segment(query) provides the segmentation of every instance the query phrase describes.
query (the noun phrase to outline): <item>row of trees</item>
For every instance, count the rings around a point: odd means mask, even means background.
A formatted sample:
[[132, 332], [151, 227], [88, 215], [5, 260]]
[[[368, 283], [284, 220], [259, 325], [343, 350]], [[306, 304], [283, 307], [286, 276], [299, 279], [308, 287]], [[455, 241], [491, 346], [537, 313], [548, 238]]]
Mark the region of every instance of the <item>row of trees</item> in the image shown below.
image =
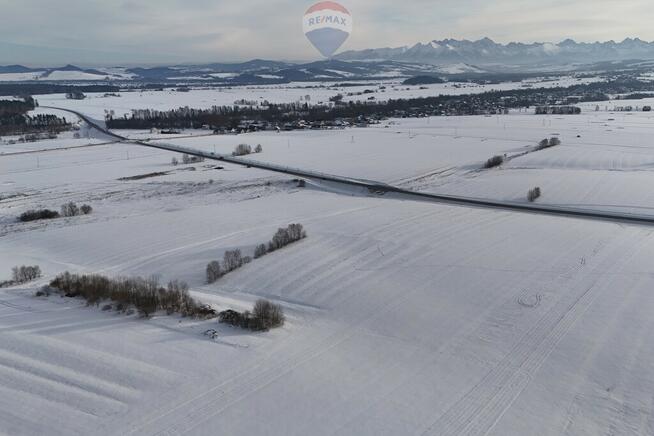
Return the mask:
[[124, 312], [133, 307], [144, 317], [148, 317], [161, 309], [168, 314], [178, 313], [184, 316], [199, 318], [211, 318], [217, 315], [214, 309], [195, 300], [188, 294], [188, 285], [180, 281], [170, 281], [166, 287], [160, 285], [157, 278], [109, 278], [98, 274], [86, 275], [80, 275], [64, 272], [51, 281], [50, 287], [56, 289], [61, 295], [72, 298], [80, 297], [86, 300], [87, 304], [99, 306], [101, 302], [110, 301], [115, 304], [115, 310]]
[[257, 259], [269, 253], [277, 250], [302, 239], [306, 238], [307, 234], [302, 225], [302, 224], [297, 223], [295, 224], [291, 224], [285, 228], [279, 228], [271, 240], [266, 244], [260, 244], [255, 249], [254, 258]]
[[224, 252], [222, 265], [220, 261], [213, 261], [208, 264], [206, 270], [206, 275], [207, 283], [211, 284], [216, 282], [220, 278], [226, 274], [239, 268], [246, 264], [251, 262], [252, 258], [249, 256], [243, 256], [240, 249], [230, 250]]
[[218, 314], [219, 322], [254, 331], [266, 331], [270, 329], [283, 326], [285, 319], [282, 307], [267, 300], [260, 299], [255, 302], [252, 311], [239, 312], [232, 310], [223, 311]]
[[[240, 249], [229, 250], [224, 253], [222, 263], [216, 260], [209, 263], [206, 268], [206, 280], [208, 284], [214, 283], [220, 278], [226, 274], [251, 262], [252, 258], [249, 256], [243, 256]], [[256, 259], [306, 237], [306, 232], [301, 224], [291, 224], [287, 227], [278, 229], [271, 241], [266, 244], [260, 244], [255, 247], [254, 258]]]
[[90, 205], [86, 204], [79, 206], [73, 202], [69, 202], [62, 205], [59, 212], [48, 209], [37, 209], [29, 210], [21, 214], [18, 219], [22, 222], [26, 222], [47, 219], [53, 219], [62, 217], [71, 217], [81, 215], [87, 215], [92, 213], [93, 209]]
[[10, 100], [0, 100], [0, 119], [12, 115], [23, 115], [30, 111], [35, 109], [36, 105], [36, 101], [31, 97], [27, 97], [18, 100], [14, 99]]
[[61, 132], [70, 130], [73, 126], [63, 117], [59, 117], [55, 115], [47, 114], [28, 115], [19, 113], [13, 114], [7, 113], [4, 115], [0, 115], [0, 135], [26, 135], [22, 141], [29, 141], [42, 139], [35, 134], [44, 134], [55, 135]]

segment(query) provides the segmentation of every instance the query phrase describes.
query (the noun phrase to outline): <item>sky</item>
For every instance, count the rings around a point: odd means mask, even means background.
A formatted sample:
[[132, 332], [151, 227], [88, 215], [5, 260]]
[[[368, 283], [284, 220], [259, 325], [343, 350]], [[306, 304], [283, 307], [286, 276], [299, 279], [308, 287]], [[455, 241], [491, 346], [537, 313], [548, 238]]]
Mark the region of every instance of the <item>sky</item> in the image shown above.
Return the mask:
[[[32, 66], [51, 66], [70, 63], [81, 65], [141, 65], [240, 61], [258, 58], [293, 61], [317, 60], [321, 57], [302, 34], [303, 13], [316, 1], [289, 0], [0, 0], [0, 65], [19, 63]], [[620, 41], [627, 37], [637, 37], [649, 41], [654, 40], [654, 0], [341, 0], [341, 4], [351, 11], [354, 23], [352, 34], [341, 50], [402, 46], [439, 39], [451, 38], [476, 40], [487, 36], [498, 42], [559, 42], [567, 38], [588, 42], [612, 40]]]

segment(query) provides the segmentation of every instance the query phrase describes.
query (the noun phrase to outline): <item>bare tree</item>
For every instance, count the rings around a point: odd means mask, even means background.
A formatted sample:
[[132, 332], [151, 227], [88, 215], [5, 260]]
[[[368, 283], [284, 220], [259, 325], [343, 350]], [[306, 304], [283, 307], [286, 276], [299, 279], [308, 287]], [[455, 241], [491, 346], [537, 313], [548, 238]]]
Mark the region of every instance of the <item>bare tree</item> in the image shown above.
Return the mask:
[[206, 275], [207, 283], [211, 284], [214, 283], [223, 275], [220, 263], [217, 261], [211, 261], [207, 266], [206, 271]]
[[65, 217], [70, 217], [79, 215], [79, 209], [77, 205], [73, 202], [68, 202], [61, 206], [61, 215]]
[[224, 253], [223, 262], [223, 268], [227, 271], [232, 271], [240, 267], [243, 263], [242, 254], [239, 248], [234, 250], [229, 250]]
[[234, 151], [232, 153], [233, 156], [242, 156], [247, 155], [252, 153], [252, 148], [250, 145], [246, 144], [239, 144], [239, 145], [235, 147]]
[[527, 197], [529, 202], [533, 202], [541, 196], [541, 191], [540, 187], [536, 187], [528, 191], [528, 193]]
[[267, 248], [265, 244], [260, 244], [255, 248], [254, 257], [256, 259], [257, 259], [263, 256], [268, 252]]
[[253, 327], [257, 330], [267, 330], [271, 328], [282, 326], [285, 320], [282, 307], [279, 305], [274, 304], [266, 300], [261, 299], [256, 301], [252, 311]]
[[12, 281], [18, 284], [26, 283], [42, 276], [41, 270], [39, 266], [26, 266], [24, 265], [19, 267], [17, 266], [12, 268]]

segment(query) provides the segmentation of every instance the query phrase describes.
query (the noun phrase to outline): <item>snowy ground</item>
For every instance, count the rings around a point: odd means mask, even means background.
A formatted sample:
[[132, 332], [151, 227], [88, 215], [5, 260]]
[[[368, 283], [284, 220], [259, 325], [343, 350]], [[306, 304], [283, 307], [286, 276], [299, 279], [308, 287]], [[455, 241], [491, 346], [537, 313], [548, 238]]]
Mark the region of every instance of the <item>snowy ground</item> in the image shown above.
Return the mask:
[[[59, 144], [31, 143], [32, 153], [0, 156], [0, 281], [14, 264], [39, 264], [46, 276], [38, 283], [0, 290], [0, 433], [15, 435], [60, 434], [399, 435], [645, 435], [654, 433], [653, 309], [651, 258], [654, 254], [652, 228], [646, 227], [391, 200], [302, 188], [284, 176], [208, 162], [172, 167], [169, 153], [122, 143], [65, 149]], [[601, 112], [572, 117], [545, 117], [516, 113], [506, 116], [401, 120], [368, 129], [165, 139], [177, 144], [226, 152], [242, 142], [264, 146], [253, 159], [391, 183], [420, 190], [523, 201], [528, 187], [541, 185], [544, 203], [648, 211], [654, 208], [654, 197], [648, 192], [654, 149], [649, 141], [654, 123], [649, 115]], [[245, 309], [261, 296], [283, 305], [289, 320], [283, 329], [257, 335], [209, 322], [160, 316], [147, 320], [104, 312], [67, 299], [32, 297], [35, 289], [63, 270], [121, 275], [151, 275], [188, 281], [195, 296], [219, 309]], [[247, 252], [292, 221], [305, 224], [309, 238], [253, 262], [210, 286], [203, 283], [204, 266], [235, 246]], [[70, 200], [93, 205], [93, 215], [27, 224], [15, 223], [15, 217], [30, 207], [57, 207]], [[523, 155], [545, 136], [559, 135], [563, 145]], [[512, 158], [500, 168], [481, 171], [479, 166], [495, 153]], [[120, 178], [163, 171], [165, 175], [129, 181]], [[215, 342], [201, 333], [210, 327], [220, 331]]]
[[[368, 81], [357, 86], [342, 87], [322, 82], [301, 82], [281, 85], [255, 86], [244, 86], [208, 89], [193, 89], [188, 92], [178, 92], [172, 89], [161, 91], [143, 91], [121, 92], [119, 97], [111, 96], [105, 97], [103, 93], [88, 93], [85, 100], [67, 100], [64, 94], [53, 94], [34, 96], [42, 106], [52, 106], [73, 109], [97, 119], [104, 119], [105, 110], [113, 110], [117, 116], [131, 113], [132, 109], [145, 109], [168, 110], [187, 106], [193, 108], [209, 108], [213, 106], [232, 105], [238, 100], [243, 99], [261, 104], [266, 101], [277, 103], [288, 103], [299, 102], [313, 104], [327, 104], [330, 98], [340, 94], [344, 95], [344, 101], [364, 101], [373, 96], [378, 102], [393, 99], [445, 95], [457, 95], [517, 89], [528, 87], [557, 87], [596, 82], [602, 80], [598, 77], [582, 78], [563, 76], [558, 78], [546, 79], [528, 79], [521, 82], [505, 82], [496, 84], [482, 85], [471, 83], [451, 83], [416, 86], [401, 85], [401, 80], [390, 80], [372, 84]], [[360, 94], [367, 90], [372, 93]]]

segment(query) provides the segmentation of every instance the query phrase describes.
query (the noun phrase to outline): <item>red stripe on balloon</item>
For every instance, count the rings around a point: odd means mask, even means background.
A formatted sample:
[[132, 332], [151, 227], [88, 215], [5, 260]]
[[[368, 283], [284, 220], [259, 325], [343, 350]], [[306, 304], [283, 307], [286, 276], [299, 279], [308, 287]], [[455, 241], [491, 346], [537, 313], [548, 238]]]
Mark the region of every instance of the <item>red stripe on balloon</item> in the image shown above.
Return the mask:
[[304, 15], [311, 13], [327, 9], [338, 11], [350, 15], [349, 11], [344, 7], [338, 3], [331, 1], [323, 1], [325, 2], [320, 2], [310, 7]]

